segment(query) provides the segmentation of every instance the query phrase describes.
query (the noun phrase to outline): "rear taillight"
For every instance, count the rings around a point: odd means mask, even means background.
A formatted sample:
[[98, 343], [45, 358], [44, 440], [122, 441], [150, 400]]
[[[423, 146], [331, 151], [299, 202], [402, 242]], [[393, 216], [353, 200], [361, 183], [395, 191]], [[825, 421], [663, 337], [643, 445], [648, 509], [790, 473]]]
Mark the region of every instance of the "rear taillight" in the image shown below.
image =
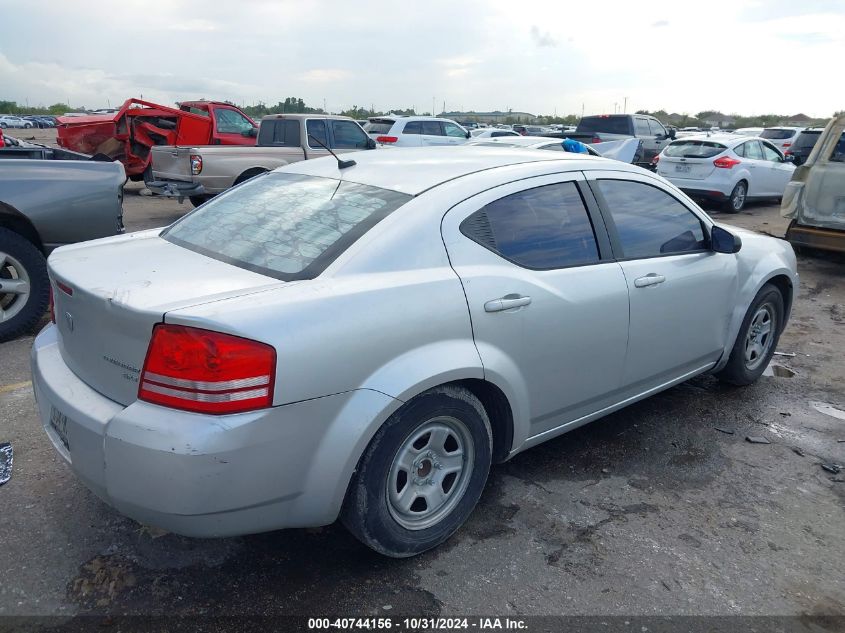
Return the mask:
[[596, 135], [595, 134], [591, 140], [591, 143], [594, 144], [602, 142], [600, 137]]
[[202, 172], [203, 164], [201, 155], [193, 154], [189, 156], [190, 158], [191, 171], [192, 175], [198, 175]]
[[727, 156], [723, 156], [713, 161], [714, 166], [718, 168], [723, 168], [730, 169], [741, 162], [740, 160]]
[[660, 155], [658, 154], [654, 156], [651, 162], [652, 165], [657, 165], [660, 159]]
[[792, 155], [792, 154], [791, 150], [787, 150], [783, 153], [788, 156], [788, 155]]
[[783, 142], [782, 147], [787, 148], [787, 147], [791, 147], [792, 144], [790, 143], [784, 143]]
[[272, 406], [276, 359], [275, 348], [266, 344], [235, 336], [207, 330], [179, 325], [160, 324], [155, 326], [141, 375], [138, 396], [141, 400], [173, 408], [200, 413], [223, 414], [238, 413]]
[[395, 143], [398, 141], [398, 137], [392, 136], [377, 136], [376, 141], [383, 144]]

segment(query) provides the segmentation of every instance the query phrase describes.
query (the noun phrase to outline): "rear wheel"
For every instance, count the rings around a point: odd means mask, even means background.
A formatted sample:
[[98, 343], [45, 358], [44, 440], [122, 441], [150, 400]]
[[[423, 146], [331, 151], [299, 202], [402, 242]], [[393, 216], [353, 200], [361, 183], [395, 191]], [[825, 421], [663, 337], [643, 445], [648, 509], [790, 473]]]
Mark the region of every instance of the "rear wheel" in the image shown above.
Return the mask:
[[759, 378], [768, 365], [775, 351], [783, 325], [784, 313], [784, 299], [780, 291], [773, 284], [765, 284], [758, 293], [745, 316], [727, 364], [716, 376], [724, 382], [742, 386], [750, 384]]
[[483, 406], [470, 392], [456, 386], [440, 386], [417, 396], [392, 415], [374, 436], [361, 459], [351, 482], [341, 515], [342, 522], [362, 543], [383, 554], [398, 558], [416, 555], [442, 543], [464, 523], [477, 503], [486, 482], [492, 455], [492, 437], [489, 420]]
[[736, 184], [724, 206], [725, 210], [730, 213], [739, 213], [745, 205], [747, 198], [747, 184], [745, 181], [741, 181]]
[[207, 195], [198, 195], [194, 196], [189, 196], [189, 200], [193, 207], [197, 207], [209, 200], [213, 196]]
[[36, 246], [18, 234], [6, 229], [0, 228], [0, 341], [9, 340], [33, 328], [46, 311], [49, 301], [49, 285], [45, 258]]
[[240, 184], [253, 177], [266, 172], [269, 170], [262, 168], [254, 168], [248, 170], [243, 173], [234, 181], [233, 186]]

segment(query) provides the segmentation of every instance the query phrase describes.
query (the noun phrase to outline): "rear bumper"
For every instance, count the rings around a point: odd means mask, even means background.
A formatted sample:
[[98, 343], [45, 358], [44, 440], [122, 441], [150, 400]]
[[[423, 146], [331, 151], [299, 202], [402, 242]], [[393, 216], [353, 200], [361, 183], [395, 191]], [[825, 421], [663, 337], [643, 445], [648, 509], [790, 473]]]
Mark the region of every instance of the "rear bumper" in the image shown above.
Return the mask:
[[717, 202], [724, 202], [729, 198], [730, 192], [726, 193], [713, 189], [708, 189], [692, 188], [680, 185], [676, 185], [686, 194], [693, 199], [702, 199]]
[[198, 183], [183, 181], [161, 180], [150, 181], [145, 183], [147, 187], [155, 194], [167, 197], [176, 197], [181, 202], [184, 198], [203, 195], [209, 195], [202, 184]]
[[793, 220], [790, 224], [786, 232], [785, 239], [794, 245], [843, 253], [845, 253], [845, 231], [802, 225]]
[[[49, 326], [36, 338], [32, 353], [33, 384], [43, 426], [53, 445], [83, 482], [106, 503], [138, 521], [189, 536], [211, 537], [244, 534], [284, 528], [327, 525], [336, 519], [365, 438], [358, 437], [362, 420], [373, 420], [397, 401], [372, 390], [358, 390], [254, 412], [224, 416], [211, 416], [182, 412], [139, 401], [125, 407], [95, 392], [69, 369], [60, 355], [55, 326]], [[51, 416], [63, 421], [65, 444], [51, 422]]]

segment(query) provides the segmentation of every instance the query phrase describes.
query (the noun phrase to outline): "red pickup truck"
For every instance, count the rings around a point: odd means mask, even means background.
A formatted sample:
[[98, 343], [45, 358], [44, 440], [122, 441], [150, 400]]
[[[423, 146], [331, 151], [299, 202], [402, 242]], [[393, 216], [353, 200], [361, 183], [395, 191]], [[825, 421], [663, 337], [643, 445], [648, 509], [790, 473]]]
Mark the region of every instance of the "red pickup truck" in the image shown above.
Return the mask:
[[128, 99], [116, 113], [101, 115], [58, 117], [57, 142], [61, 147], [86, 154], [101, 155], [123, 163], [127, 176], [132, 180], [141, 181], [150, 165], [150, 149], [157, 145], [255, 145], [258, 127], [254, 121], [234, 105], [213, 101], [189, 101], [180, 103], [174, 108], [136, 99]]

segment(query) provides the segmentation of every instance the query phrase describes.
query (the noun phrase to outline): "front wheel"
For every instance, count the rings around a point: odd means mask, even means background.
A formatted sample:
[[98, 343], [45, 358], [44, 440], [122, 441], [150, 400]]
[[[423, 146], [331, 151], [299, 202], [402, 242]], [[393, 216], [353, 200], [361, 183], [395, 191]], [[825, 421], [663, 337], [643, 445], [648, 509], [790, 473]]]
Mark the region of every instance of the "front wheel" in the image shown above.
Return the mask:
[[462, 388], [446, 385], [429, 390], [411, 400], [389, 418], [376, 433], [361, 458], [350, 485], [340, 519], [356, 538], [379, 553], [398, 558], [419, 554], [442, 543], [462, 525], [478, 502], [486, 481], [492, 458], [492, 435], [488, 417], [482, 405], [474, 395]]
[[49, 283], [45, 258], [36, 246], [18, 234], [6, 229], [0, 228], [0, 341], [9, 340], [25, 332], [30, 331], [45, 313], [49, 302]]
[[716, 376], [721, 381], [736, 385], [743, 386], [753, 383], [760, 377], [768, 365], [776, 349], [783, 325], [784, 317], [784, 299], [780, 291], [773, 284], [765, 284], [758, 293], [745, 316], [727, 364]]
[[197, 195], [195, 196], [189, 196], [189, 200], [193, 207], [197, 207], [214, 197], [209, 195]]
[[744, 208], [747, 198], [747, 184], [745, 181], [741, 181], [736, 184], [724, 206], [726, 211], [730, 213], [739, 213]]

